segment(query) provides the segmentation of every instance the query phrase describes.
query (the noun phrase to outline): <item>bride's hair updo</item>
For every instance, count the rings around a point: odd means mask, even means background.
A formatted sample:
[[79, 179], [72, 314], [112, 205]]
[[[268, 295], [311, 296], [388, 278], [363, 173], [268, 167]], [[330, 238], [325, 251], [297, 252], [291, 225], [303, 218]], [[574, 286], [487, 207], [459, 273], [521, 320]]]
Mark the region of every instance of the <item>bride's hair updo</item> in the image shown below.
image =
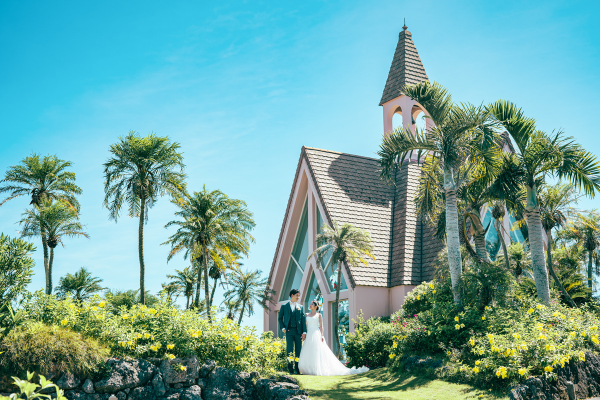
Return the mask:
[[313, 304], [316, 306], [316, 310], [318, 313], [319, 309], [319, 305], [317, 301], [315, 300], [314, 299], [311, 303], [312, 306]]

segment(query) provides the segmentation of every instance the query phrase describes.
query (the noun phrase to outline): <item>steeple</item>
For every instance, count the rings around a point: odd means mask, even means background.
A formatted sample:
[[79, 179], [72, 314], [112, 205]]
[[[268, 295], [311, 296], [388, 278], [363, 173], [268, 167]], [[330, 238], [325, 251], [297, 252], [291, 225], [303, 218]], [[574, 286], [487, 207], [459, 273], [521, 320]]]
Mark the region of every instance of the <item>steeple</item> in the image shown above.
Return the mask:
[[400, 96], [400, 90], [403, 85], [408, 84], [415, 84], [422, 81], [428, 81], [428, 78], [416, 48], [413, 41], [411, 32], [407, 30], [406, 24], [404, 24], [403, 29], [400, 33], [398, 42], [380, 103], [380, 106], [389, 101]]

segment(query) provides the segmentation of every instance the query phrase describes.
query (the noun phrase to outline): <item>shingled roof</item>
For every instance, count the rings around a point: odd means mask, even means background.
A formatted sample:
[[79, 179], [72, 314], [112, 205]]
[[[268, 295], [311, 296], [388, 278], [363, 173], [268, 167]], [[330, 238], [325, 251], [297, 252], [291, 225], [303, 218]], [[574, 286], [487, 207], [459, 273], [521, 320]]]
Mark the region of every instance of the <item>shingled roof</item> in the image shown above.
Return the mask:
[[406, 26], [403, 26], [403, 31], [399, 33], [399, 38], [386, 83], [379, 106], [399, 96], [402, 86], [406, 84], [413, 85], [422, 81], [428, 81], [428, 77], [412, 39], [412, 34], [408, 31]]
[[[396, 186], [386, 184], [379, 177], [379, 163], [377, 159], [320, 149], [303, 147], [298, 165], [306, 160], [329, 224], [334, 220], [340, 223], [348, 223], [370, 232], [376, 260], [371, 260], [368, 265], [350, 266], [350, 275], [351, 285], [390, 287], [405, 284], [418, 284], [433, 277], [433, 262], [442, 244], [432, 238], [431, 230], [417, 219], [415, 205], [412, 199], [416, 193], [421, 168], [414, 163], [403, 166], [396, 172]], [[271, 281], [280, 244], [283, 238], [283, 227], [282, 227], [269, 281]], [[425, 234], [428, 240], [422, 240]]]

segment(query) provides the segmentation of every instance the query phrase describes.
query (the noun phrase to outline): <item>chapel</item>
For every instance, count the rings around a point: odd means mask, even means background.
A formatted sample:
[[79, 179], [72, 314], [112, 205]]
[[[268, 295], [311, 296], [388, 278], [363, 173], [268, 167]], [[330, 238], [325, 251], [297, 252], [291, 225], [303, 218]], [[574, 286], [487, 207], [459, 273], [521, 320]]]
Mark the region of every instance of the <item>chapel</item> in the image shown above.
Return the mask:
[[[274, 301], [264, 315], [264, 331], [273, 331], [278, 337], [282, 336], [277, 317], [280, 307], [288, 301], [290, 289], [295, 288], [301, 290], [301, 301], [307, 311], [312, 299], [317, 299], [322, 306], [325, 335], [328, 344], [334, 348], [333, 318], [336, 289], [340, 285], [339, 319], [341, 331], [337, 332], [343, 344], [343, 330], [354, 331], [354, 321], [360, 312], [365, 319], [375, 316], [389, 316], [400, 308], [407, 293], [421, 283], [433, 279], [434, 263], [444, 244], [434, 236], [435, 230], [417, 217], [415, 199], [421, 173], [421, 166], [416, 158], [408, 160], [395, 172], [395, 186], [380, 180], [379, 159], [302, 146], [267, 285], [275, 292]], [[383, 108], [384, 135], [394, 129], [392, 123], [395, 115], [400, 116], [402, 125], [411, 128], [425, 110], [415, 101], [401, 93], [401, 86], [429, 80], [410, 33], [405, 25], [401, 31], [379, 105]], [[331, 224], [334, 219], [340, 224], [349, 223], [370, 233], [376, 259], [356, 267], [342, 268], [342, 280], [337, 282], [337, 264], [325, 269], [328, 260], [318, 269], [315, 257], [309, 257], [316, 248], [316, 237], [324, 224]]]

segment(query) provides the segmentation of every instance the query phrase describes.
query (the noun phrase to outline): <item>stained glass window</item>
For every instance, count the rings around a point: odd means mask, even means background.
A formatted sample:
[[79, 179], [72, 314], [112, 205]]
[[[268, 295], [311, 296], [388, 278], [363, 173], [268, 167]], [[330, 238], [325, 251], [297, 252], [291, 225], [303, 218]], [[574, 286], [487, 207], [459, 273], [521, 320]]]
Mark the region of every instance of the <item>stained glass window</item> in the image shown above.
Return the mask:
[[280, 295], [279, 301], [284, 301], [289, 299], [289, 292], [294, 288], [299, 289], [306, 264], [308, 256], [308, 243], [309, 239], [308, 234], [308, 226], [307, 203], [305, 200], [305, 202], [303, 210], [296, 235], [294, 245], [288, 263], [286, 274]]
[[[325, 269], [328, 263], [331, 256], [331, 252], [329, 252], [324, 258], [321, 266], [324, 270], [329, 289], [332, 292], [336, 290], [337, 286], [338, 265], [333, 263]], [[316, 216], [317, 214], [317, 233], [321, 233], [321, 231], [323, 224], [323, 220], [318, 208], [317, 206]], [[342, 273], [341, 280], [341, 285], [340, 290], [345, 290], [348, 288], [345, 279]], [[316, 245], [319, 246], [319, 244]]]
[[[319, 285], [314, 272], [313, 272], [309, 283], [308, 290], [305, 297], [305, 302], [304, 307], [306, 312], [310, 312], [309, 304], [315, 299], [319, 304], [323, 304], [323, 299]], [[320, 312], [323, 312], [321, 306]]]
[[[345, 359], [346, 355], [344, 349], [344, 345], [346, 344], [346, 340], [345, 336], [349, 329], [349, 304], [348, 300], [340, 300], [338, 306], [338, 321], [339, 319], [338, 332], [337, 332], [342, 348], [341, 355], [340, 359]], [[331, 327], [334, 328], [333, 319], [335, 315], [335, 302], [331, 302], [331, 317], [332, 323]], [[337, 346], [336, 342], [334, 338], [332, 338], [332, 350], [335, 354], [337, 351]]]

